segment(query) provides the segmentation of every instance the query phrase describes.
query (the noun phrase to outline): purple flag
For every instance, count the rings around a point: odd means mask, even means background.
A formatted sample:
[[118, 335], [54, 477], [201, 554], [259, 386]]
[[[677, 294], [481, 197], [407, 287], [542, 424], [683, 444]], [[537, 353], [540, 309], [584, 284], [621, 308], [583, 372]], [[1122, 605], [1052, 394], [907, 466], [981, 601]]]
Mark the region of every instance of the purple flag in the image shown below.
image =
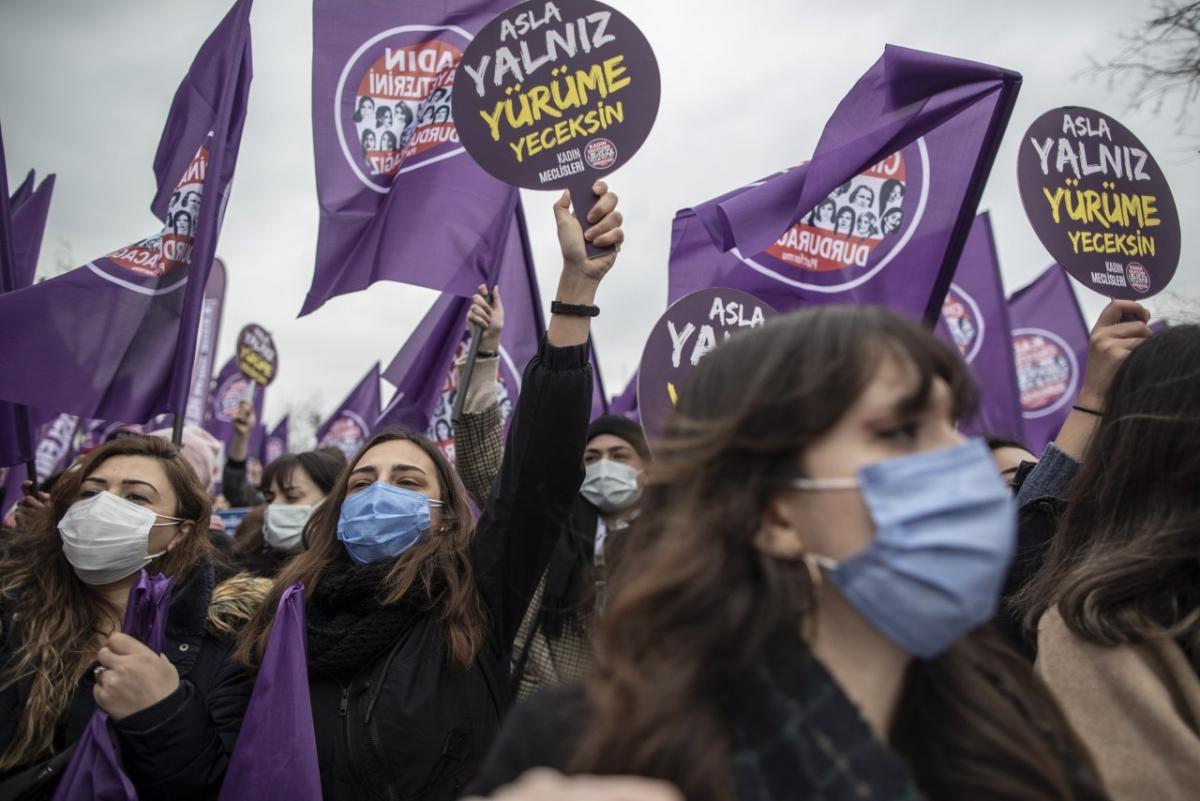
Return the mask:
[[350, 460], [370, 437], [374, 429], [374, 423], [380, 418], [380, 367], [377, 361], [350, 394], [345, 398], [336, 411], [316, 429], [317, 447], [338, 447]]
[[208, 279], [201, 308], [192, 380], [185, 417], [185, 425], [203, 426], [207, 418], [215, 360], [225, 297], [226, 271], [224, 264], [220, 259], [215, 259]]
[[12, 221], [15, 275], [14, 289], [33, 285], [56, 176], [51, 174], [33, 189], [28, 190], [28, 194], [22, 198], [22, 189], [34, 181], [35, 175], [31, 170], [26, 181], [14, 196], [10, 209]]
[[998, 436], [1018, 440], [1023, 438], [1024, 428], [1012, 349], [1011, 328], [989, 214], [978, 215], [969, 235], [951, 285], [944, 302], [936, 332], [944, 340], [957, 347], [970, 367], [980, 389], [981, 401], [977, 416], [963, 424], [962, 429], [971, 434]]
[[670, 303], [698, 289], [723, 286], [745, 290], [782, 312], [817, 302], [870, 302], [882, 304], [932, 325], [936, 320], [1019, 87], [1020, 75], [1000, 68], [889, 45], [882, 56], [842, 101], [826, 125], [811, 161], [677, 214], [673, 227], [668, 298]]
[[637, 400], [637, 390], [638, 374], [636, 370], [623, 392], [613, 400], [610, 406], [610, 412], [614, 414], [620, 414], [640, 423], [640, 417]]
[[[34, 462], [38, 483], [66, 469], [71, 463], [77, 451], [75, 445], [79, 422], [78, 417], [68, 414], [50, 415], [47, 420], [39, 425], [34, 436]], [[27, 478], [26, 469], [14, 468], [7, 471], [4, 486], [4, 512], [0, 519], [8, 520], [12, 509], [22, 496], [21, 485]]]
[[165, 223], [158, 233], [65, 274], [0, 297], [0, 376], [0, 398], [103, 420], [145, 420], [162, 411], [185, 412], [202, 298], [215, 250], [220, 221], [239, 146], [250, 79], [249, 0], [239, 0], [201, 47], [173, 102], [154, 163], [159, 188], [151, 208]]
[[[54, 801], [135, 801], [139, 795], [122, 768], [116, 738], [109, 725], [109, 716], [102, 710], [96, 707], [53, 794]], [[131, 589], [126, 609], [122, 631], [136, 638], [156, 653], [162, 653], [173, 579], [159, 575], [150, 577], [142, 570], [137, 581]]]
[[594, 419], [609, 412], [610, 406], [600, 372], [598, 358], [593, 338], [589, 338], [589, 359], [594, 377], [591, 419]]
[[1047, 443], [1054, 439], [1077, 397], [1085, 371], [1089, 340], [1089, 332], [1070, 282], [1064, 270], [1055, 263], [1030, 284], [1014, 293], [1008, 303], [1018, 384], [1024, 424], [1025, 440], [1035, 453], [1041, 453]]
[[[0, 293], [24, 288], [33, 284], [55, 176], [51, 175], [35, 188], [36, 177], [32, 169], [13, 195], [10, 203], [6, 205], [8, 185], [3, 140], [0, 134], [0, 204], [0, 238], [5, 242], [0, 254]], [[0, 465], [12, 465], [32, 458], [35, 444], [32, 434], [52, 417], [52, 413], [43, 409], [20, 407], [0, 400]]]
[[289, 415], [285, 415], [268, 435], [264, 437], [259, 457], [261, 464], [264, 468], [280, 456], [289, 452]]
[[[239, 370], [236, 356], [225, 364], [214, 383], [207, 414], [203, 427], [228, 448], [234, 433], [232, 420], [239, 404], [243, 400], [252, 401], [256, 418], [261, 419], [265, 397], [265, 387], [261, 387]], [[258, 453], [252, 449], [248, 452], [252, 454]]]
[[395, 3], [388, 0], [314, 0], [313, 130], [318, 192], [321, 211], [315, 273], [301, 316], [314, 311], [331, 297], [364, 289], [378, 280], [400, 281], [468, 297], [489, 275], [510, 215], [505, 206], [515, 191], [484, 172], [460, 145], [451, 112], [451, 91], [455, 70], [474, 33], [511, 4], [506, 0], [450, 0], [437, 4]]
[[281, 598], [238, 737], [218, 799], [287, 799], [291, 801], [321, 801], [321, 786], [308, 681], [303, 585], [298, 582], [285, 590]]

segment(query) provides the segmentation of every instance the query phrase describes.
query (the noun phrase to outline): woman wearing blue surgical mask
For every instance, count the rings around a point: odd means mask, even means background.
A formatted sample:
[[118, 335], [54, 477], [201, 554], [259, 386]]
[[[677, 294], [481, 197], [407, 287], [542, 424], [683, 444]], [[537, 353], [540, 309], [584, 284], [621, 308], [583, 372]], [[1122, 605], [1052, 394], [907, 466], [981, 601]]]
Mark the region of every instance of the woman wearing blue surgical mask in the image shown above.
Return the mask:
[[831, 306], [787, 316], [729, 339], [704, 359], [689, 380], [648, 475], [639, 515], [611, 585], [598, 640], [597, 675], [584, 685], [547, 692], [514, 709], [475, 789], [488, 792], [538, 765], [576, 773], [624, 773], [666, 779], [692, 801], [803, 799], [1102, 799], [1086, 756], [1047, 692], [1022, 658], [982, 625], [993, 615], [1015, 542], [1013, 500], [983, 444], [958, 435], [954, 422], [972, 404], [970, 381], [959, 357], [917, 325], [881, 308]]
[[333, 490], [345, 462], [325, 451], [308, 451], [297, 454], [285, 454], [272, 461], [263, 473], [262, 486], [268, 503], [251, 511], [236, 532], [234, 555], [240, 567], [255, 575], [274, 578], [284, 564], [304, 547], [303, 532], [313, 512]]
[[[208, 536], [209, 498], [189, 465], [170, 442], [159, 437], [135, 436], [115, 440], [93, 451], [62, 476], [52, 491], [50, 504], [0, 548], [0, 798], [48, 798], [96, 707], [109, 713], [123, 768], [141, 799], [215, 797], [244, 714], [250, 684], [245, 672], [228, 658], [234, 641], [219, 634], [237, 626], [225, 617], [219, 595], [236, 604], [228, 585], [216, 586]], [[174, 577], [163, 653], [156, 653], [121, 631], [128, 596], [142, 569]]]
[[[615, 261], [615, 252], [587, 259], [585, 237], [564, 196], [555, 206], [563, 264], [549, 328], [539, 351], [526, 368], [497, 484], [477, 524], [472, 517], [465, 488], [444, 456], [426, 436], [410, 431], [378, 432], [349, 463], [329, 496], [314, 512], [306, 531], [307, 547], [278, 576], [269, 605], [272, 613], [284, 589], [299, 581], [305, 586], [307, 668], [323, 797], [331, 798], [457, 799], [476, 771], [507, 711], [509, 658], [515, 634], [583, 478], [579, 460], [584, 444], [593, 388], [587, 344], [596, 289]], [[615, 196], [598, 182], [587, 238], [600, 245], [619, 245], [623, 238]], [[265, 609], [244, 632], [239, 655], [248, 665], [258, 664], [266, 647], [272, 616]]]

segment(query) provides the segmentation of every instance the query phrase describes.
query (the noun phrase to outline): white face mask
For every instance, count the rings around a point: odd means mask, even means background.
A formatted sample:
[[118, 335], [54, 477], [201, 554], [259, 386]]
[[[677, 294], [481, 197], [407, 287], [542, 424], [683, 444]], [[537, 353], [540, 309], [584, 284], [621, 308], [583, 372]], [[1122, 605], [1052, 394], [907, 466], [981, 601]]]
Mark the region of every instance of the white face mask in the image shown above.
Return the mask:
[[607, 459], [601, 459], [586, 466], [584, 480], [580, 491], [583, 496], [603, 513], [610, 514], [625, 511], [636, 505], [641, 495], [641, 488], [638, 483], [640, 471], [630, 466]]
[[172, 522], [156, 523], [157, 514], [151, 510], [105, 491], [71, 505], [58, 526], [64, 554], [81, 581], [92, 586], [110, 584], [134, 574], [166, 551], [148, 554], [148, 539], [152, 527], [184, 522], [178, 518], [161, 516]]
[[286, 553], [291, 553], [301, 548], [303, 530], [316, 505], [289, 505], [273, 504], [267, 506], [264, 514], [263, 529], [264, 539], [272, 549]]

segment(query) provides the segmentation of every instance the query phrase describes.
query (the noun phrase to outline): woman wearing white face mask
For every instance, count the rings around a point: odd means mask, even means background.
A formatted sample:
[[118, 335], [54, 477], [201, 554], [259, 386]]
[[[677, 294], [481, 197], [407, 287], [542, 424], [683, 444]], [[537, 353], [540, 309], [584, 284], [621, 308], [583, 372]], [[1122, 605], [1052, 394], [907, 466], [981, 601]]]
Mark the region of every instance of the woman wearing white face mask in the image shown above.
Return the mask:
[[1104, 798], [1082, 747], [1028, 664], [984, 625], [994, 613], [1015, 541], [1013, 501], [982, 442], [963, 440], [954, 421], [971, 406], [970, 380], [959, 356], [914, 324], [880, 308], [824, 307], [780, 318], [721, 344], [702, 361], [687, 383], [647, 478], [645, 494], [611, 586], [599, 632], [596, 676], [584, 685], [543, 692], [512, 711], [474, 789], [487, 792], [540, 765], [576, 773], [641, 775], [671, 781], [689, 801], [783, 801], [787, 799], [929, 801], [1074, 800]]
[[[218, 787], [245, 708], [249, 685], [245, 674], [227, 659], [232, 643], [207, 632], [219, 623], [211, 617], [214, 577], [207, 534], [210, 502], [190, 467], [167, 440], [139, 435], [114, 441], [90, 453], [55, 485], [50, 505], [30, 527], [11, 536], [0, 555], [0, 790], [38, 787], [48, 793], [96, 705], [111, 715], [124, 769], [142, 798], [202, 798]], [[142, 569], [174, 577], [163, 655], [159, 655], [120, 631], [129, 591]]]
[[343, 461], [325, 451], [310, 451], [297, 454], [284, 454], [273, 461], [264, 472], [262, 484], [267, 505], [255, 509], [252, 517], [249, 513], [235, 535], [235, 559], [242, 568], [258, 576], [273, 578], [284, 563], [304, 548], [303, 531], [313, 512], [332, 490], [344, 465]]
[[594, 663], [591, 642], [597, 614], [602, 610], [608, 562], [618, 555], [620, 543], [636, 514], [641, 492], [641, 473], [651, 458], [640, 425], [622, 416], [609, 414], [597, 418], [590, 424], [583, 459], [585, 476], [568, 525], [561, 538], [519, 630], [513, 656], [513, 682], [519, 699], [527, 698], [538, 690], [586, 679], [591, 675]]

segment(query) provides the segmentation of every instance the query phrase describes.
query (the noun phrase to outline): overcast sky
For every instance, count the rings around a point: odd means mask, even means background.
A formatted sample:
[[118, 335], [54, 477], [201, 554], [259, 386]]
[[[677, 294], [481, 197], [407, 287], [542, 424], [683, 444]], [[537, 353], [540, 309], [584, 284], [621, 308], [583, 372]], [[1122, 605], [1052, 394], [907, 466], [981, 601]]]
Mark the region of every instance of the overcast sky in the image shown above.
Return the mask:
[[[1060, 105], [1087, 105], [1113, 114], [1143, 140], [1165, 169], [1174, 191], [1184, 229], [1182, 261], [1169, 297], [1151, 299], [1152, 311], [1177, 317], [1200, 306], [1200, 275], [1193, 266], [1199, 251], [1187, 223], [1200, 215], [1200, 162], [1195, 115], [1184, 132], [1173, 107], [1159, 113], [1127, 110], [1128, 90], [1080, 76], [1091, 56], [1102, 60], [1119, 46], [1118, 36], [1151, 12], [1149, 2], [1059, 0], [855, 2], [813, 3], [802, 0], [609, 0], [643, 29], [656, 51], [662, 73], [662, 101], [655, 130], [634, 160], [610, 179], [625, 212], [627, 239], [617, 266], [602, 286], [594, 332], [608, 391], [615, 395], [635, 370], [647, 331], [665, 307], [670, 226], [674, 212], [807, 158], [836, 103], [890, 42], [1004, 66], [1023, 73], [1024, 85], [981, 206], [993, 214], [1006, 288], [1010, 293], [1036, 276], [1051, 260], [1026, 221], [1017, 194], [1015, 166], [1017, 137], [1044, 111]], [[0, 108], [12, 189], [30, 168], [58, 174], [38, 275], [78, 265], [149, 234], [160, 225], [147, 210], [154, 191], [151, 164], [171, 98], [200, 44], [229, 7], [225, 0], [0, 0]], [[432, 291], [386, 283], [332, 301], [305, 319], [296, 318], [311, 279], [318, 221], [310, 120], [311, 4], [297, 0], [256, 0], [252, 16], [255, 77], [241, 152], [219, 250], [230, 271], [218, 363], [230, 356], [240, 326], [254, 320], [273, 332], [282, 357], [279, 378], [267, 393], [266, 422], [273, 424], [290, 405], [310, 399], [328, 413], [377, 358], [386, 364], [431, 304]], [[524, 196], [543, 294], [553, 290], [559, 266], [548, 193], [525, 192]], [[1104, 299], [1080, 289], [1085, 314], [1093, 320]]]

